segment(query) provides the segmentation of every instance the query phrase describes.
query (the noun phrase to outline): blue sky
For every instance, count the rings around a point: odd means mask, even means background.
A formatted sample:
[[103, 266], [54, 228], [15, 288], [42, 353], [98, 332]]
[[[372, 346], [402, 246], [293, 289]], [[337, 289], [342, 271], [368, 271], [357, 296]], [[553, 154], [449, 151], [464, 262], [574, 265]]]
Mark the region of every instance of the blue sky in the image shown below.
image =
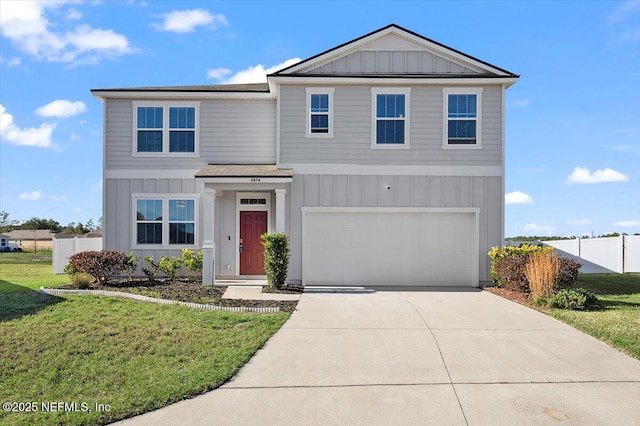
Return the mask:
[[93, 88], [210, 84], [258, 81], [269, 71], [300, 58], [306, 58], [392, 23], [396, 24], [522, 76], [519, 82], [507, 91], [506, 235], [577, 235], [615, 232], [640, 233], [640, 1], [558, 2], [442, 2], [200, 1], [1, 1], [0, 8], [0, 210], [9, 212], [12, 219], [24, 220], [34, 216], [57, 219], [60, 223], [98, 221], [102, 214], [102, 105], [89, 91]]

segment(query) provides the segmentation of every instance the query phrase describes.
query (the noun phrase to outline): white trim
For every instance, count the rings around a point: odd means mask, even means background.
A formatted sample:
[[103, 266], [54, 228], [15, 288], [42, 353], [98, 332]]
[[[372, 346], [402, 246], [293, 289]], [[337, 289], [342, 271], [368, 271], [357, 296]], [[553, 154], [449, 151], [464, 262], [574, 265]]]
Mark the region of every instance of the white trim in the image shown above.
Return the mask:
[[207, 164], [204, 164], [196, 169], [159, 169], [155, 168], [145, 169], [132, 169], [126, 168], [122, 169], [116, 168], [112, 168], [104, 171], [104, 179], [117, 179], [121, 178], [138, 179], [150, 178], [148, 179], [166, 178], [193, 179], [199, 170]]
[[[281, 122], [280, 124], [281, 116], [281, 99], [279, 95], [276, 99], [276, 155], [275, 157], [276, 167], [279, 167], [280, 160], [281, 144]], [[274, 87], [278, 88], [278, 84], [274, 83]], [[270, 85], [271, 87], [271, 82]]]
[[472, 86], [485, 85], [506, 84], [509, 86], [518, 82], [518, 77], [480, 77], [458, 78], [439, 78], [417, 77], [335, 77], [330, 75], [324, 76], [303, 77], [301, 76], [269, 76], [268, 79], [278, 83], [301, 84], [305, 84], [316, 85], [320, 83], [331, 85], [352, 84], [374, 84], [405, 85], [409, 84], [413, 86], [425, 85], [430, 86]]
[[[195, 249], [200, 248], [199, 241], [199, 205], [200, 194], [196, 193], [132, 193], [131, 196], [132, 201], [131, 205], [132, 215], [130, 216], [131, 228], [131, 249], [136, 249], [140, 250], [149, 249], [176, 249], [180, 250], [184, 248]], [[137, 205], [136, 200], [149, 199], [162, 200], [162, 244], [137, 244], [137, 238]], [[194, 200], [194, 244], [169, 244], [169, 200]]]
[[[482, 149], [482, 135], [483, 131], [482, 124], [482, 98], [483, 88], [473, 87], [446, 87], [441, 90], [443, 90], [443, 130], [442, 149]], [[457, 145], [448, 143], [448, 94], [477, 95], [476, 101], [477, 103], [476, 108], [476, 143], [467, 145]]]
[[303, 207], [301, 209], [302, 216], [301, 227], [302, 225], [301, 240], [302, 254], [301, 258], [302, 284], [306, 284], [305, 254], [306, 240], [306, 228], [307, 214], [322, 213], [420, 213], [427, 214], [432, 213], [473, 214], [474, 218], [474, 232], [470, 237], [475, 254], [472, 258], [472, 266], [473, 270], [471, 280], [471, 284], [475, 287], [479, 287], [480, 227], [479, 217], [481, 209], [476, 207], [464, 207], [454, 208], [444, 207], [440, 208], [436, 207], [421, 207], [417, 208], [409, 207]]
[[[371, 87], [371, 101], [372, 105], [371, 110], [371, 149], [410, 149], [410, 133], [411, 129], [410, 124], [410, 97], [411, 89], [402, 87]], [[377, 94], [401, 94], [405, 96], [405, 116], [402, 118], [404, 122], [404, 144], [377, 144], [377, 121], [385, 119], [377, 117]]]
[[196, 179], [204, 182], [205, 183], [224, 183], [247, 184], [265, 184], [284, 183], [288, 183], [292, 182], [292, 177], [197, 177]]
[[[502, 84], [501, 89], [501, 156], [502, 172], [502, 176], [506, 176], [505, 153], [505, 129], [506, 119], [505, 115], [506, 109], [505, 97], [506, 93], [506, 85]], [[505, 201], [506, 185], [504, 177], [501, 181], [501, 189], [502, 193], [501, 200], [501, 211], [502, 215], [501, 222], [501, 231], [500, 233], [501, 237], [500, 241], [505, 241], [505, 220], [506, 208]]]
[[[306, 129], [305, 138], [334, 138], [334, 95], [335, 89], [332, 87], [305, 87], [306, 99]], [[328, 106], [329, 104], [328, 119], [329, 124], [328, 133], [311, 133], [311, 95], [315, 94], [321, 95], [325, 94], [328, 95]]]
[[[133, 118], [132, 153], [132, 157], [199, 157], [199, 139], [200, 101], [136, 101], [132, 101]], [[138, 152], [137, 147], [137, 134], [139, 130], [137, 120], [138, 116], [137, 111], [139, 107], [163, 107], [162, 152]], [[169, 110], [173, 107], [190, 107], [195, 109], [194, 126], [194, 152], [169, 152], [170, 133], [172, 129], [169, 126], [170, 117], [169, 116]]]
[[[242, 192], [238, 191], [236, 194], [236, 211], [235, 215], [236, 219], [235, 239], [236, 243], [235, 252], [236, 253], [235, 260], [235, 275], [240, 277], [240, 255], [239, 251], [240, 237], [240, 211], [267, 211], [267, 233], [272, 234], [271, 225], [271, 221], [270, 217], [271, 213], [271, 192]], [[240, 202], [241, 198], [266, 198], [266, 205], [241, 205]]]
[[392, 34], [405, 39], [422, 47], [428, 51], [467, 68], [475, 68], [481, 71], [487, 71], [499, 75], [507, 75], [505, 72], [485, 63], [481, 62], [457, 52], [449, 48], [437, 44], [396, 27], [390, 27], [383, 30], [375, 32], [341, 47], [330, 51], [312, 60], [305, 61], [286, 70], [286, 74], [301, 72], [319, 67], [340, 57], [364, 47], [368, 44]]
[[312, 164], [302, 163], [300, 164], [281, 164], [281, 168], [294, 169], [294, 175], [310, 174], [325, 175], [386, 175], [409, 176], [503, 176], [503, 170], [502, 166], [452, 166], [412, 165], [365, 165], [343, 164]]

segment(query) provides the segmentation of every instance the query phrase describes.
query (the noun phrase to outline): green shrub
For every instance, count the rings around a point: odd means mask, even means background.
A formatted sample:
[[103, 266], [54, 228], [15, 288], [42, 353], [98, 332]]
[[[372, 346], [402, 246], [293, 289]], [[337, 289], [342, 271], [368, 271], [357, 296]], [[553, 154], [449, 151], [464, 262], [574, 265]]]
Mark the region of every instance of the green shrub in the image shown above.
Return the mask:
[[263, 234], [261, 237], [264, 247], [265, 269], [267, 276], [270, 288], [280, 288], [284, 287], [288, 271], [289, 258], [290, 252], [289, 243], [287, 235], [283, 233], [277, 233], [273, 234]]
[[159, 269], [170, 277], [171, 281], [174, 279], [177, 272], [182, 265], [182, 258], [163, 256], [160, 260], [158, 264]]
[[85, 289], [89, 288], [90, 283], [94, 280], [93, 276], [87, 273], [79, 272], [80, 273], [75, 273], [72, 277], [72, 281], [74, 285], [75, 285], [80, 289]]
[[576, 288], [574, 289], [564, 289], [559, 291], [554, 295], [547, 299], [547, 306], [560, 309], [581, 310], [597, 307], [598, 305], [598, 300], [596, 295], [583, 288]]
[[76, 253], [69, 258], [70, 271], [72, 269], [77, 273], [86, 273], [91, 275], [102, 284], [106, 283], [110, 277], [121, 272], [126, 257], [124, 252], [103, 250], [101, 251], [88, 251]]
[[132, 280], [132, 276], [138, 268], [140, 257], [135, 255], [133, 251], [131, 251], [124, 261], [123, 266], [123, 270], [127, 275], [130, 282]]
[[194, 275], [198, 272], [202, 271], [203, 265], [203, 251], [195, 252], [192, 250], [186, 249], [182, 249], [182, 262], [189, 272], [193, 273]]
[[154, 260], [153, 256], [146, 256], [142, 259], [144, 259], [146, 266], [142, 268], [142, 272], [144, 273], [148, 280], [152, 282], [155, 281], [157, 273], [159, 269], [159, 265]]

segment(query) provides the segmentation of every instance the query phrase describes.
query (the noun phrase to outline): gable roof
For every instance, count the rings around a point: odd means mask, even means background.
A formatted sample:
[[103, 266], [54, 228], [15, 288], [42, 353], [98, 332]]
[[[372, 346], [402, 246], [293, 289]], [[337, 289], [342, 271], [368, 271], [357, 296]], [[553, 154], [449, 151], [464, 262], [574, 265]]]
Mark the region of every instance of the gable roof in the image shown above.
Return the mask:
[[[481, 60], [421, 35], [395, 24], [391, 24], [316, 55], [283, 69], [273, 73], [268, 76], [294, 76], [298, 75], [311, 76], [308, 72], [326, 63], [365, 47], [390, 35], [395, 35], [439, 56], [443, 56], [461, 65], [475, 69], [478, 73], [470, 75], [475, 77], [482, 76], [507, 77], [518, 78], [519, 76], [511, 72]], [[431, 73], [421, 73], [422, 78], [429, 75], [441, 77], [444, 75]]]
[[55, 232], [47, 229], [40, 229], [36, 230], [14, 230], [6, 233], [5, 235], [8, 235], [10, 239], [15, 241], [18, 240], [51, 240], [55, 236]]

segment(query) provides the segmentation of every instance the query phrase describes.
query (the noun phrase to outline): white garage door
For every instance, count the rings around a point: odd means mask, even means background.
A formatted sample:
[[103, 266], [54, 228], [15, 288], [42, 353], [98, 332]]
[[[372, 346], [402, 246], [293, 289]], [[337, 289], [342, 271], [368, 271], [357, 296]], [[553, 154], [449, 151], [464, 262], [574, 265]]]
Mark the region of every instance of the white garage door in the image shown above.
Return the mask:
[[303, 251], [302, 255], [303, 281], [305, 285], [449, 286], [478, 286], [478, 232], [477, 209], [375, 208], [303, 208]]

